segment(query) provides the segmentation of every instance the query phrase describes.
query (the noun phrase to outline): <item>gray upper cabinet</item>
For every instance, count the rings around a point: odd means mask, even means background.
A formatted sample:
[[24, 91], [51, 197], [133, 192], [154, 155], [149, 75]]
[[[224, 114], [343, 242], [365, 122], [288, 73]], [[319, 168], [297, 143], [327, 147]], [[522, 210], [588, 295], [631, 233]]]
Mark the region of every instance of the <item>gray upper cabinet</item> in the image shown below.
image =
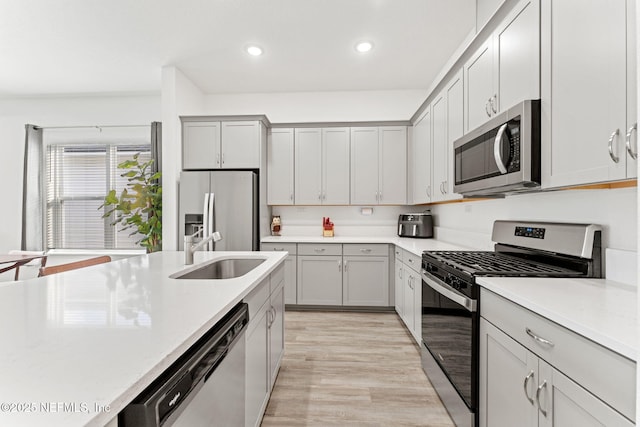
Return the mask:
[[375, 204], [396, 205], [407, 204], [407, 126], [391, 126], [387, 127], [351, 127], [351, 205], [371, 205]]
[[222, 168], [227, 169], [256, 169], [260, 168], [260, 143], [262, 127], [262, 123], [258, 121], [234, 121], [230, 122], [222, 122], [221, 137], [221, 143], [222, 147], [221, 156]]
[[233, 121], [225, 122], [203, 119], [183, 121], [182, 146], [182, 165], [184, 170], [240, 169], [260, 169], [261, 145], [265, 129], [261, 121]]
[[220, 168], [220, 145], [221, 129], [220, 122], [211, 122], [204, 121], [200, 122], [183, 122], [183, 141], [182, 145], [183, 151], [182, 155], [183, 169], [188, 170], [207, 170]]
[[536, 99], [540, 97], [540, 9], [539, 0], [523, 0], [509, 13], [492, 34], [469, 59], [464, 66], [465, 106], [466, 131], [473, 130], [495, 115], [526, 99]]
[[325, 204], [338, 205], [349, 205], [349, 155], [350, 151], [349, 128], [297, 128], [295, 132], [295, 204], [300, 205], [321, 205]]
[[294, 202], [294, 129], [276, 128], [270, 130], [267, 148], [267, 197], [269, 205], [292, 205]]
[[[636, 123], [635, 10], [635, 1], [592, 1], [566, 0], [562, 1], [543, 1], [541, 18], [542, 34], [542, 89], [542, 185], [546, 188], [616, 180], [635, 176], [636, 161], [630, 153], [637, 154], [637, 131], [631, 129]], [[628, 151], [625, 143], [627, 132], [630, 138]]]
[[412, 150], [411, 149], [412, 175], [413, 182], [412, 189], [412, 203], [417, 204], [430, 203], [432, 196], [432, 178], [431, 174], [432, 164], [432, 144], [431, 139], [432, 135], [431, 128], [431, 110], [429, 105], [416, 122], [413, 127]]

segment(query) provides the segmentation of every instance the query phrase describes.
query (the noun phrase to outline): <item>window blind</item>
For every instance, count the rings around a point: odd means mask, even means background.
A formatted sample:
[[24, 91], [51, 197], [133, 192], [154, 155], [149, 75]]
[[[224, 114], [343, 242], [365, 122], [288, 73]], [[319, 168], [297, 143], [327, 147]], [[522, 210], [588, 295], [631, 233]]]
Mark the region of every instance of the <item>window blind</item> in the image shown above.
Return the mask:
[[46, 235], [47, 249], [138, 249], [136, 242], [140, 240], [141, 235], [130, 236], [132, 229], [123, 231], [120, 226], [111, 226], [114, 217], [102, 218], [106, 208], [99, 208], [109, 190], [115, 189], [119, 195], [128, 182], [126, 178], [119, 176], [126, 171], [117, 168], [118, 164], [140, 152], [139, 161], [144, 162], [151, 158], [151, 143], [126, 143], [82, 142], [74, 141], [74, 143], [50, 143], [47, 147], [46, 170], [46, 217], [47, 231]]

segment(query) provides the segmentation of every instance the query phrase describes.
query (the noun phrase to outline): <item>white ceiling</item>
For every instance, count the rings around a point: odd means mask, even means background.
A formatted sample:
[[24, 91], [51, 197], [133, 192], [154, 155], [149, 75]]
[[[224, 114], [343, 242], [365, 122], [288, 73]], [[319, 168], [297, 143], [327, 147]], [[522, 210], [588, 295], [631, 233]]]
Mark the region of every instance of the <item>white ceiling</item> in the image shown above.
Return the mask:
[[[475, 18], [475, 0], [55, 0], [0, 0], [0, 96], [153, 92], [161, 91], [161, 67], [175, 65], [206, 93], [231, 93], [413, 89], [427, 89], [453, 52], [473, 29]], [[356, 54], [354, 44], [361, 39], [373, 40], [374, 50], [366, 55]], [[249, 43], [259, 44], [266, 51], [262, 57], [250, 57], [242, 49]]]

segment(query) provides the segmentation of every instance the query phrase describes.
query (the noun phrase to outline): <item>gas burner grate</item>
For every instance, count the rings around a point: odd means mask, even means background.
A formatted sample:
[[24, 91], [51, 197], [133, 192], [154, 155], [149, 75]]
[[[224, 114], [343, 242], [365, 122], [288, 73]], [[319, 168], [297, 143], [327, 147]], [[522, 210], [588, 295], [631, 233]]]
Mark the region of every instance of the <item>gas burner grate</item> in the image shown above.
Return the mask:
[[483, 251], [426, 251], [425, 255], [430, 256], [441, 262], [474, 275], [493, 275], [516, 276], [547, 276], [551, 277], [555, 276], [562, 277], [583, 275], [582, 273], [569, 269], [547, 264], [527, 260], [495, 252]]

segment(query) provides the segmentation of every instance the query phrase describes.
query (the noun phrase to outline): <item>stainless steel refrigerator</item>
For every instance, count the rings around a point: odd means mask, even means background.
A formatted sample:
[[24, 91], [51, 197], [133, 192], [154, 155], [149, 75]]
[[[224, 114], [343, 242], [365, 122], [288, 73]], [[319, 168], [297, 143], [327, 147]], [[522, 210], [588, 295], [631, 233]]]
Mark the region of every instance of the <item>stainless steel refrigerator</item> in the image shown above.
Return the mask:
[[259, 250], [259, 219], [258, 205], [259, 201], [258, 180], [257, 173], [250, 171], [183, 171], [180, 176], [179, 191], [179, 227], [178, 246], [180, 250], [184, 250], [184, 236], [203, 230], [199, 237], [217, 231], [221, 233], [222, 240], [214, 244], [205, 245], [205, 250], [228, 251], [254, 251]]

